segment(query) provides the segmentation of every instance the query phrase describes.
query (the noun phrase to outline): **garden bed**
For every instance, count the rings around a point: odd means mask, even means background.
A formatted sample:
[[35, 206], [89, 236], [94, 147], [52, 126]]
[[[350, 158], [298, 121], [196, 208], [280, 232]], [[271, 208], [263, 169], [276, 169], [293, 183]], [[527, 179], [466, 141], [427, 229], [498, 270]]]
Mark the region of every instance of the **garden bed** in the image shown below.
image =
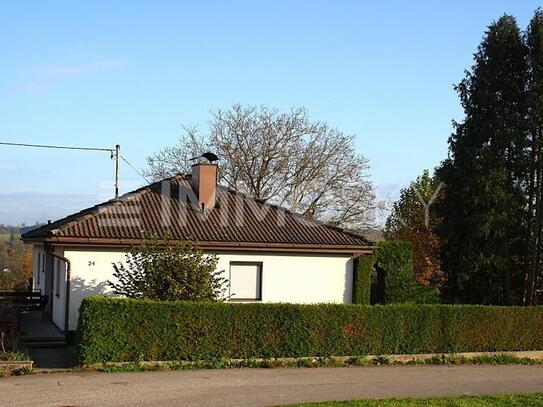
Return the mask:
[[0, 377], [6, 377], [16, 375], [26, 375], [32, 373], [33, 361], [29, 360], [23, 360], [17, 361], [13, 360], [11, 361], [0, 361]]
[[9, 348], [6, 342], [8, 341], [3, 341], [0, 345], [0, 377], [6, 377], [6, 376], [30, 374], [32, 372], [33, 362], [26, 353], [20, 350], [20, 347], [12, 342], [9, 343]]
[[363, 366], [362, 367], [400, 365], [464, 365], [468, 364], [479, 365], [543, 365], [543, 352], [538, 351], [534, 352], [507, 352], [503, 353], [489, 352], [450, 354], [387, 355], [346, 356], [285, 358], [222, 359], [191, 361], [149, 361], [127, 362], [107, 362], [90, 364], [83, 367], [87, 369], [108, 372], [183, 370], [245, 368], [306, 368]]

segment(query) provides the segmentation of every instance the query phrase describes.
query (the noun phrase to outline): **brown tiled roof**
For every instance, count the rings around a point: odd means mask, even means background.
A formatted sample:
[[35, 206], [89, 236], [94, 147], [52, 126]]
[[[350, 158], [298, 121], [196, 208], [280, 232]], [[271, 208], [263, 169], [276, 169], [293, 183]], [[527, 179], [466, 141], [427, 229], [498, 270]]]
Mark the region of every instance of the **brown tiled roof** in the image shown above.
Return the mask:
[[308, 219], [279, 207], [266, 204], [221, 186], [217, 190], [217, 203], [214, 209], [203, 212], [186, 197], [192, 193], [190, 176], [178, 176], [146, 186], [119, 198], [98, 205], [26, 233], [21, 237], [26, 241], [42, 241], [87, 244], [136, 244], [145, 233], [151, 233], [161, 239], [168, 234], [175, 239], [192, 239], [204, 247], [228, 248], [233, 247], [244, 248], [323, 249], [348, 251], [371, 246], [371, 242], [362, 236]]

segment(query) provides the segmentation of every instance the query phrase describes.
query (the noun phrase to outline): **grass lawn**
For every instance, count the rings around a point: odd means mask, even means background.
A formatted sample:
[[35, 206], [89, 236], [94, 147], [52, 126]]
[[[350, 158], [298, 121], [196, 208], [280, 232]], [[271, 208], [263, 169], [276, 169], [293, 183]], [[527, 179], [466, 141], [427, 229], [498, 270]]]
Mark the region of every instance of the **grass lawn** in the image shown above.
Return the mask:
[[502, 395], [480, 396], [446, 397], [441, 398], [413, 399], [366, 400], [357, 400], [341, 402], [332, 402], [301, 404], [296, 406], [317, 407], [409, 407], [508, 407], [512, 406], [527, 407], [543, 406], [543, 393], [534, 393], [532, 394]]

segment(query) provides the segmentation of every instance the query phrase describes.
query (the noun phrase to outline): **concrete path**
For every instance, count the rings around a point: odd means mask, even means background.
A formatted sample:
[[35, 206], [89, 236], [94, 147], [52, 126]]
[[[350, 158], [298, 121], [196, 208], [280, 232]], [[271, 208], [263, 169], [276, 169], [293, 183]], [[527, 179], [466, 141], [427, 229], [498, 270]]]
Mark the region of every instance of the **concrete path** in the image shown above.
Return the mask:
[[543, 366], [422, 366], [274, 369], [243, 369], [124, 373], [77, 373], [41, 375], [0, 379], [0, 406], [211, 406], [272, 406], [299, 402], [372, 398], [454, 395], [513, 392], [543, 392]]

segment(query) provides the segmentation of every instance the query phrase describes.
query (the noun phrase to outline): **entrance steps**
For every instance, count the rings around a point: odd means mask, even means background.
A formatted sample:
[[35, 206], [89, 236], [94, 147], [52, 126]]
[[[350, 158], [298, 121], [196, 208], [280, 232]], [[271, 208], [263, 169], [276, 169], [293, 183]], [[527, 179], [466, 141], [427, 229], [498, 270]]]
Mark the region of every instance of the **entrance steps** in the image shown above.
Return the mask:
[[61, 337], [23, 337], [21, 340], [22, 344], [27, 348], [55, 348], [64, 347], [68, 345], [67, 339], [63, 336]]

